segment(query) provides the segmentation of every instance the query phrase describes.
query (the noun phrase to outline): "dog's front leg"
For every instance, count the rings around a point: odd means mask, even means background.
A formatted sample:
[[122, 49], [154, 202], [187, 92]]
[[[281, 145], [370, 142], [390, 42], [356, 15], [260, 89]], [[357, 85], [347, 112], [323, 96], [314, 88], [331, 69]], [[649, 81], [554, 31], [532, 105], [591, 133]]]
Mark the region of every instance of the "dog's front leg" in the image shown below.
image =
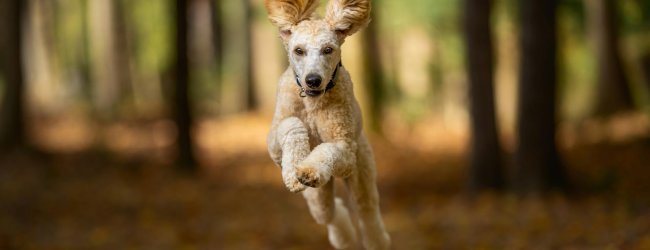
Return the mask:
[[356, 143], [350, 140], [335, 140], [337, 141], [323, 143], [314, 148], [307, 158], [298, 165], [296, 171], [296, 176], [300, 183], [310, 187], [319, 187], [328, 182], [333, 175], [339, 177], [346, 177], [350, 175], [352, 171], [352, 166], [356, 165]]
[[282, 154], [280, 163], [282, 168], [282, 175], [285, 186], [292, 192], [298, 192], [303, 191], [306, 187], [298, 181], [296, 173], [296, 166], [308, 156], [310, 150], [308, 132], [302, 121], [295, 117], [290, 117], [281, 121], [276, 129], [275, 140], [276, 146], [279, 146]]

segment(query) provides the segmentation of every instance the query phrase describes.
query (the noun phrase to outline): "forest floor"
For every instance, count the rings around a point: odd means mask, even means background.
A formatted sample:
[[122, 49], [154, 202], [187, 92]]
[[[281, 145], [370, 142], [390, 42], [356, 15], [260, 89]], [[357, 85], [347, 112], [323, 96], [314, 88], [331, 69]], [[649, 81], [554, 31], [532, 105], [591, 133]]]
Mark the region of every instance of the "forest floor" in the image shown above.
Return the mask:
[[[0, 249], [331, 249], [327, 241], [326, 228], [318, 225], [311, 218], [301, 195], [288, 192], [282, 185], [279, 171], [268, 158], [264, 143], [268, 118], [245, 117], [227, 121], [202, 122], [197, 133], [202, 168], [197, 175], [178, 174], [169, 163], [169, 138], [163, 136], [119, 138], [126, 134], [143, 136], [169, 127], [162, 121], [148, 127], [121, 125], [104, 130], [109, 143], [102, 147], [81, 147], [85, 140], [73, 136], [79, 133], [92, 134], [92, 128], [75, 127], [68, 124], [49, 123], [38, 134], [42, 151], [16, 152], [0, 158]], [[387, 139], [371, 138], [378, 163], [378, 181], [383, 216], [395, 249], [650, 249], [650, 138], [639, 138], [616, 143], [583, 144], [563, 149], [562, 154], [569, 171], [574, 191], [567, 195], [562, 194], [522, 197], [511, 194], [485, 193], [471, 200], [464, 194], [465, 168], [463, 136], [446, 133], [446, 140], [435, 140], [440, 133], [411, 130], [413, 143], [398, 146], [389, 135]], [[140, 145], [142, 141], [152, 142], [150, 148]], [[338, 184], [339, 195], [348, 198]]]

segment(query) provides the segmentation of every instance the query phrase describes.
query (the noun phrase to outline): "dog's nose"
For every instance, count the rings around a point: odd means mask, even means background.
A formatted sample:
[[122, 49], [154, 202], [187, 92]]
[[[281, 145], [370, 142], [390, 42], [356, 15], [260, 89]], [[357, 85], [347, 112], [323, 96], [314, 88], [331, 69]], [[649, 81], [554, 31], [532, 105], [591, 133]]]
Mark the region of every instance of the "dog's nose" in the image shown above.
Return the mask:
[[306, 78], [306, 82], [308, 86], [312, 88], [316, 88], [319, 87], [322, 81], [322, 79], [319, 75], [315, 74], [308, 74]]

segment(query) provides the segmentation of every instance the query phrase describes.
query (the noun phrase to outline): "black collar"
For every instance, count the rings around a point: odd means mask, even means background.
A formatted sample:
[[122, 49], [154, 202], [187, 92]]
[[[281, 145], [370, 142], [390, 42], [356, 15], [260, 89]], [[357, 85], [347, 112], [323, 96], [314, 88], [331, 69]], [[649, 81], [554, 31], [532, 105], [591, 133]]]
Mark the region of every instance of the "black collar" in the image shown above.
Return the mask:
[[[336, 86], [336, 84], [335, 80], [339, 67], [343, 67], [341, 62], [339, 62], [336, 67], [332, 75], [330, 80], [327, 85], [325, 89], [321, 95], [322, 95]], [[299, 92], [300, 97], [306, 97], [305, 90], [303, 86], [301, 85], [299, 77], [295, 72], [295, 69], [294, 71], [296, 82], [300, 89], [300, 94]]]

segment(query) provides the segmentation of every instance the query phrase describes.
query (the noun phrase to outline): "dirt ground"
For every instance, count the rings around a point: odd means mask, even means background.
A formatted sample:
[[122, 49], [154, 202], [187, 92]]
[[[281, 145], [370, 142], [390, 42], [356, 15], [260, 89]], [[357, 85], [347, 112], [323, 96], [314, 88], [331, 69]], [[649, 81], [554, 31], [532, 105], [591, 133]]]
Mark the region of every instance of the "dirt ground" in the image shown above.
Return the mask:
[[[197, 133], [202, 168], [197, 175], [178, 174], [169, 163], [169, 140], [164, 136], [141, 136], [153, 131], [165, 131], [165, 122], [142, 128], [122, 125], [106, 129], [104, 139], [112, 141], [103, 147], [82, 147], [84, 140], [66, 134], [53, 123], [51, 129], [59, 135], [49, 135], [46, 128], [39, 132], [41, 151], [17, 152], [0, 158], [0, 249], [331, 249], [327, 241], [326, 228], [318, 225], [311, 219], [301, 195], [287, 192], [282, 185], [279, 172], [267, 156], [264, 144], [264, 134], [269, 121], [259, 118], [243, 118], [236, 121], [202, 122]], [[465, 170], [463, 136], [447, 135], [444, 143], [436, 140], [417, 141], [409, 145], [398, 145], [391, 139], [372, 138], [379, 167], [379, 185], [383, 217], [393, 242], [393, 249], [650, 249], [650, 138], [640, 138], [615, 144], [603, 143], [577, 146], [563, 150], [562, 154], [570, 173], [574, 191], [567, 195], [551, 194], [541, 196], [519, 197], [513, 194], [483, 194], [472, 200], [464, 195]], [[433, 132], [412, 131], [413, 138], [444, 138]], [[338, 185], [339, 195], [347, 198], [342, 185]], [[83, 126], [77, 129], [69, 128], [70, 133], [82, 133]], [[128, 134], [141, 135], [126, 139], [118, 137]], [[146, 140], [153, 146], [139, 145]]]

